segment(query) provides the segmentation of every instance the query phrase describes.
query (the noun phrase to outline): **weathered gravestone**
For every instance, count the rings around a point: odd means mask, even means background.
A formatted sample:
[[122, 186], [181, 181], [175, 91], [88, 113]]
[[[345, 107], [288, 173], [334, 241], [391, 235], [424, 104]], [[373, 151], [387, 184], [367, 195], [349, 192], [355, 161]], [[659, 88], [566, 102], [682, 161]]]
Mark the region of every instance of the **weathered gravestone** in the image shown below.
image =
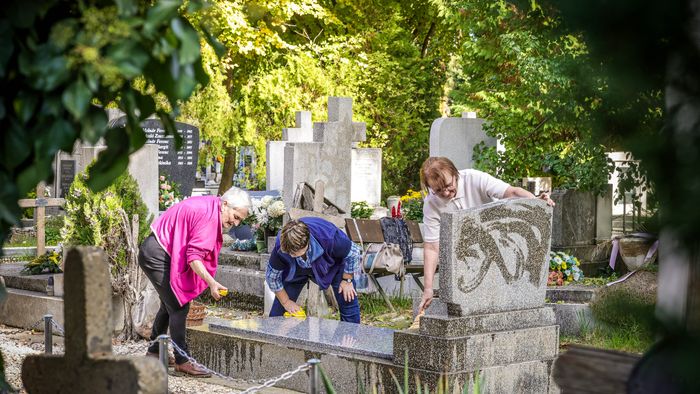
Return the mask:
[[545, 393], [549, 390], [551, 365], [558, 352], [558, 328], [553, 311], [544, 306], [551, 231], [552, 209], [542, 201], [534, 199], [507, 199], [472, 209], [446, 213], [441, 216], [440, 253], [440, 299], [433, 302], [446, 304], [447, 314], [428, 314], [422, 317], [419, 331], [396, 332], [394, 336], [394, 363], [402, 363], [406, 354], [409, 368], [417, 370], [422, 380], [432, 387], [442, 373], [449, 381], [467, 382], [473, 379], [473, 373], [481, 371], [485, 380], [486, 392], [530, 392]]
[[310, 111], [295, 111], [296, 123], [295, 128], [284, 128], [282, 131], [282, 141], [268, 141], [266, 148], [266, 188], [269, 190], [282, 190], [284, 186], [284, 150], [287, 143], [296, 142], [313, 142], [313, 134], [312, 115]]
[[482, 128], [484, 120], [475, 117], [466, 112], [460, 117], [446, 117], [436, 119], [431, 126], [429, 141], [430, 146], [429, 149], [430, 156], [441, 156], [446, 157], [454, 163], [458, 170], [474, 167], [473, 152], [474, 147], [483, 141], [487, 147], [496, 147], [496, 139], [487, 135]]
[[328, 97], [328, 122], [314, 123], [313, 130], [313, 142], [301, 142], [287, 143], [284, 149], [284, 169], [283, 194], [285, 206], [292, 207], [294, 193], [298, 184], [304, 182], [314, 185], [318, 180], [323, 181], [325, 185], [325, 196], [332, 201], [342, 210], [346, 212], [350, 212], [352, 143], [366, 140], [366, 123], [352, 122], [352, 99], [345, 97]]
[[[141, 196], [149, 211], [154, 217], [158, 215], [159, 186], [158, 181], [158, 168], [159, 146], [148, 143], [129, 156], [129, 163], [128, 170], [130, 174], [137, 182]], [[55, 177], [53, 188], [61, 198], [65, 198], [76, 175], [84, 171], [92, 162], [98, 158], [99, 153], [106, 149], [106, 145], [97, 145], [93, 146], [77, 142], [70, 154], [61, 151], [56, 157], [54, 168], [59, 174]]]
[[112, 294], [108, 264], [103, 251], [95, 247], [77, 247], [68, 251], [65, 266], [65, 320], [65, 355], [31, 355], [26, 358], [22, 366], [22, 382], [29, 393], [162, 393], [167, 392], [166, 372], [162, 364], [154, 358], [142, 357], [122, 357], [112, 355]]
[[382, 150], [378, 148], [352, 148], [351, 171], [351, 201], [365, 201], [372, 206], [379, 206], [381, 202], [382, 158]]
[[[175, 128], [182, 138], [182, 148], [178, 151], [175, 146], [175, 137], [171, 135], [166, 135], [165, 130], [160, 120], [156, 119], [146, 119], [141, 124], [147, 139], [146, 144], [158, 144], [158, 167], [159, 173], [168, 175], [172, 181], [180, 185], [180, 191], [183, 196], [190, 196], [194, 185], [199, 149], [199, 129], [192, 125], [180, 122], [175, 122]], [[114, 121], [110, 127], [124, 127], [127, 118], [123, 117]]]

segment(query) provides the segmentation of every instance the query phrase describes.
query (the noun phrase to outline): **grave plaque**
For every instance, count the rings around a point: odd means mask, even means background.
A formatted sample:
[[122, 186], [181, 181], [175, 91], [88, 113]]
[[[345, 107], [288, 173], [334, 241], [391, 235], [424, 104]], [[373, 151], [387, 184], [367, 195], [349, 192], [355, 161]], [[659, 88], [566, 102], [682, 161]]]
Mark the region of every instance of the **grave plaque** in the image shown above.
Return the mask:
[[[140, 124], [143, 129], [147, 139], [146, 144], [158, 144], [158, 155], [159, 173], [168, 175], [172, 181], [180, 185], [180, 191], [183, 196], [190, 196], [194, 185], [198, 159], [199, 141], [199, 129], [192, 125], [180, 122], [175, 122], [177, 132], [182, 136], [183, 142], [181, 150], [176, 150], [175, 145], [175, 139], [173, 135], [166, 135], [165, 130], [159, 119], [147, 119]], [[125, 123], [125, 116], [115, 122], [115, 126], [119, 127], [123, 127]]]
[[60, 188], [58, 198], [65, 198], [74, 179], [76, 174], [76, 165], [75, 160], [61, 160], [59, 168], [59, 182]]

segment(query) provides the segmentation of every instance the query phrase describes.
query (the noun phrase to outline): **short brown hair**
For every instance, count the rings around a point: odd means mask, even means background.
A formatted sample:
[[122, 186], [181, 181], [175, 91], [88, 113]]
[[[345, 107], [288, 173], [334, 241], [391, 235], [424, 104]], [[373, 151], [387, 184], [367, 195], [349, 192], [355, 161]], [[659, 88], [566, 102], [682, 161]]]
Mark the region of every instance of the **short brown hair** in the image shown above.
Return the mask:
[[291, 220], [282, 227], [280, 238], [280, 250], [284, 253], [288, 254], [299, 251], [308, 245], [310, 235], [308, 227], [305, 223], [300, 220]]
[[420, 176], [421, 187], [427, 195], [429, 189], [428, 181], [433, 182], [438, 189], [444, 189], [446, 181], [442, 173], [446, 170], [454, 177], [458, 177], [459, 173], [453, 162], [445, 157], [430, 157], [425, 160], [421, 167]]

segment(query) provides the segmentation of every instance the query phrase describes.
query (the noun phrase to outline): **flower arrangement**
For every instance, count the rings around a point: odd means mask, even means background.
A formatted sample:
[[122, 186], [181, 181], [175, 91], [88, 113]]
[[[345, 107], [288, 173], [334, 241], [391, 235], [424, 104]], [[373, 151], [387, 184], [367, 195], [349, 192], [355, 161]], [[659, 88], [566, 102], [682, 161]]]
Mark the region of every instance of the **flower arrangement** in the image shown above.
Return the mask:
[[357, 219], [369, 219], [375, 210], [365, 201], [351, 202], [351, 217]]
[[559, 252], [549, 251], [550, 261], [550, 267], [547, 284], [560, 286], [573, 281], [579, 281], [583, 279], [584, 275], [580, 268], [580, 262], [576, 257], [563, 252]]
[[284, 204], [281, 197], [264, 196], [262, 199], [253, 199], [252, 204], [251, 213], [248, 218], [247, 221], [255, 232], [256, 236], [258, 240], [264, 240], [265, 234], [276, 233], [282, 226], [282, 219], [286, 211]]
[[411, 189], [408, 189], [407, 193], [400, 197], [401, 205], [402, 215], [404, 219], [419, 222], [423, 222], [423, 194], [419, 191], [415, 191]]
[[61, 258], [61, 254], [56, 251], [49, 251], [43, 255], [36, 257], [26, 264], [22, 271], [24, 273], [31, 275], [36, 275], [46, 273], [61, 273], [62, 271], [60, 266]]
[[171, 206], [181, 201], [182, 197], [179, 188], [180, 185], [174, 182], [170, 179], [168, 175], [160, 175], [159, 180], [159, 209], [162, 211], [167, 209]]

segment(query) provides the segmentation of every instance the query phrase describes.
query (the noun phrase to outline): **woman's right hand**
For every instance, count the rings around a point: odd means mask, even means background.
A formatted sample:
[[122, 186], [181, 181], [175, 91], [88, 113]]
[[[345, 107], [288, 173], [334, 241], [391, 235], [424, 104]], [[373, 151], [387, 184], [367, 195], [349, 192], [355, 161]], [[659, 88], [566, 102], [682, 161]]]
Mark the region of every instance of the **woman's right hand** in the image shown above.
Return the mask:
[[431, 288], [426, 287], [424, 290], [422, 297], [421, 302], [418, 309], [418, 313], [425, 310], [432, 302], [433, 296], [433, 289]]
[[288, 300], [281, 304], [288, 313], [293, 314], [297, 312], [301, 309], [295, 302], [290, 299], [286, 299]]
[[228, 290], [228, 289], [219, 283], [215, 281], [209, 286], [211, 296], [217, 301], [221, 299], [222, 297], [220, 293], [219, 294], [219, 290]]

